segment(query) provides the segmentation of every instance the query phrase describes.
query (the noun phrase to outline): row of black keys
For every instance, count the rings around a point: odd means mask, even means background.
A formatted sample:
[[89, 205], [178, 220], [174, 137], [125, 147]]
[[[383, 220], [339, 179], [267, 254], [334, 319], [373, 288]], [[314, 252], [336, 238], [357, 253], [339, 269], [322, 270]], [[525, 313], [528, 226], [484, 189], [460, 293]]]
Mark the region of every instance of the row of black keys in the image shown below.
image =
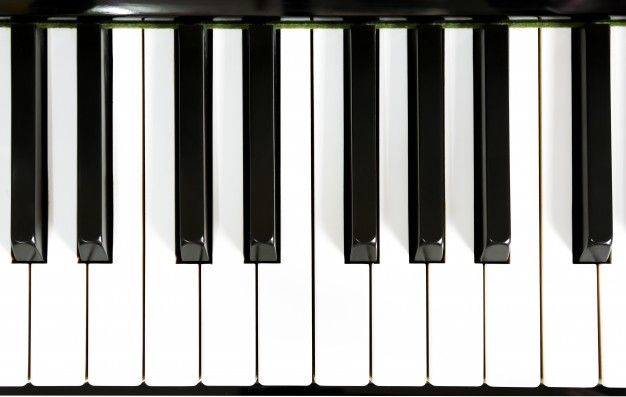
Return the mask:
[[[572, 30], [573, 180], [573, 262], [603, 262], [609, 259], [612, 237], [609, 50], [609, 29], [607, 25], [589, 25]], [[212, 32], [199, 25], [183, 25], [176, 29], [176, 149], [176, 212], [177, 254], [180, 262], [204, 263], [212, 260]], [[251, 262], [276, 262], [280, 260], [280, 217], [279, 31], [269, 25], [252, 25], [243, 34], [244, 162], [244, 237], [245, 260]], [[445, 231], [444, 138], [444, 35], [441, 26], [430, 25], [408, 30], [408, 41], [409, 203], [410, 260], [416, 262], [444, 262]], [[474, 30], [475, 262], [507, 263], [509, 259], [511, 240], [509, 150], [508, 26], [492, 25]], [[46, 133], [46, 31], [30, 24], [17, 24], [12, 27], [12, 176], [11, 227], [12, 249], [15, 262], [42, 262], [46, 260], [47, 210]], [[78, 137], [77, 252], [81, 262], [108, 262], [112, 260], [112, 232], [111, 87], [112, 78], [111, 31], [94, 24], [79, 24], [77, 34]], [[346, 262], [377, 262], [379, 255], [378, 168], [378, 57], [377, 30], [372, 26], [360, 25], [344, 30], [344, 101], [345, 105], [344, 232]]]

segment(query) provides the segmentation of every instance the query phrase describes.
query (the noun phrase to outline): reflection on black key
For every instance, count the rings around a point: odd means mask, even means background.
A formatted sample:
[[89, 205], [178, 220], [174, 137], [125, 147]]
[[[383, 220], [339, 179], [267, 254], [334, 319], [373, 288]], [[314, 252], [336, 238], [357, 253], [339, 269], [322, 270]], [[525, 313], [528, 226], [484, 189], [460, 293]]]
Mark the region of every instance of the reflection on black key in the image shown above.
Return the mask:
[[176, 66], [176, 104], [177, 168], [176, 174], [177, 204], [177, 247], [179, 261], [185, 263], [206, 263], [210, 261], [212, 242], [212, 144], [212, 33], [199, 25], [182, 25], [177, 29]]
[[377, 33], [374, 27], [362, 25], [345, 30], [344, 35], [344, 130], [345, 134], [344, 179], [344, 227], [345, 261], [355, 263], [369, 263], [378, 261], [378, 125], [377, 117], [378, 111]]
[[279, 262], [280, 243], [279, 238], [279, 174], [278, 170], [279, 134], [278, 114], [279, 110], [278, 59], [277, 33], [273, 27], [268, 25], [252, 25], [244, 35], [244, 116], [245, 158], [244, 213], [245, 222], [244, 233], [247, 239], [245, 246], [245, 258], [247, 262]]
[[610, 29], [608, 25], [588, 25], [583, 27], [572, 29], [572, 138], [573, 156], [573, 261], [584, 263], [603, 263], [609, 260], [612, 241], [612, 203], [610, 77]]
[[17, 262], [45, 262], [47, 243], [47, 182], [46, 159], [47, 81], [46, 32], [32, 24], [14, 24], [11, 29], [12, 127], [11, 155], [12, 159], [11, 198], [11, 237], [13, 258]]
[[78, 174], [77, 205], [77, 245], [80, 262], [110, 262], [112, 258], [113, 209], [112, 204], [112, 159], [111, 155], [112, 135], [112, 76], [111, 31], [96, 24], [80, 24], [77, 29], [77, 159]]
[[508, 27], [494, 25], [474, 30], [474, 114], [475, 200], [475, 262], [480, 263], [505, 263], [509, 261], [511, 235], [510, 216], [509, 113], [508, 66]]
[[409, 238], [411, 261], [425, 263], [444, 261], [445, 233], [445, 193], [444, 170], [444, 43], [443, 29], [439, 26], [425, 26], [408, 31], [408, 105], [409, 157]]

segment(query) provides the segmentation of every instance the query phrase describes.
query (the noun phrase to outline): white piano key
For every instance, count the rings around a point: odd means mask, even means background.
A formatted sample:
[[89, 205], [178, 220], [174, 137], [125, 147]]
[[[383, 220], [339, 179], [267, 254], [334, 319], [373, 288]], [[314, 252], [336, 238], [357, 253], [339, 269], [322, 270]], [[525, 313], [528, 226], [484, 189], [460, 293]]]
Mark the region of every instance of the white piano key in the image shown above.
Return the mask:
[[280, 93], [281, 107], [280, 111], [281, 217], [281, 263], [258, 263], [258, 346], [259, 382], [264, 385], [308, 385], [312, 383], [312, 274], [311, 195], [311, 121], [310, 52], [311, 31], [306, 29], [282, 29], [280, 33]]
[[113, 193], [114, 247], [112, 263], [93, 263], [88, 265], [89, 279], [89, 304], [88, 382], [93, 385], [137, 385], [142, 382], [143, 348], [143, 254], [142, 250], [143, 232], [143, 197], [142, 130], [143, 126], [142, 109], [142, 29], [120, 29], [113, 30]]
[[11, 34], [10, 28], [0, 28], [0, 316], [3, 320], [3, 324], [0, 328], [0, 386], [22, 386], [28, 382], [28, 362], [29, 290], [29, 266], [25, 264], [13, 264], [10, 245], [11, 181]]
[[313, 79], [314, 99], [314, 222], [315, 290], [314, 294], [315, 326], [315, 382], [321, 385], [366, 385], [369, 380], [369, 264], [345, 264], [343, 249], [343, 94], [343, 29], [322, 29], [314, 31]]
[[566, 28], [541, 28], [541, 123], [542, 196], [541, 200], [542, 256], [543, 380], [547, 386], [580, 387], [592, 387], [598, 383], [597, 282], [595, 264], [574, 264], [572, 257], [572, 159], [571, 61], [571, 31]]
[[626, 189], [624, 178], [626, 171], [626, 163], [623, 159], [626, 155], [626, 114], [624, 110], [626, 106], [626, 27], [614, 25], [611, 29], [611, 111], [613, 179], [613, 246], [610, 264], [599, 264], [599, 303], [601, 354], [601, 383], [608, 387], [626, 387], [626, 288], [626, 250], [623, 245], [626, 240]]
[[177, 264], [175, 249], [175, 189], [174, 44], [174, 31], [170, 29], [145, 29], [144, 33], [145, 103], [145, 299], [145, 382], [149, 385], [195, 386], [199, 380], [199, 268], [194, 264]]
[[539, 229], [539, 143], [538, 120], [539, 97], [538, 92], [538, 28], [510, 28], [509, 33], [509, 120], [510, 124], [511, 238], [512, 252], [509, 264], [485, 264], [485, 382], [492, 386], [536, 387], [540, 382], [540, 306], [539, 249], [540, 238]]
[[85, 382], [86, 358], [86, 265], [77, 262], [76, 248], [77, 130], [76, 90], [77, 80], [76, 51], [76, 29], [48, 29], [48, 136], [47, 140], [48, 172], [48, 240], [47, 263], [32, 263], [31, 268], [31, 382], [35, 385], [80, 385]]
[[244, 263], [243, 246], [243, 136], [242, 95], [242, 31], [235, 29], [213, 29], [213, 253], [212, 264], [201, 265], [202, 289], [202, 350], [201, 354], [202, 366], [201, 381], [207, 385], [252, 385], [256, 380], [256, 281], [254, 264]]
[[401, 386], [417, 386], [425, 384], [427, 360], [426, 347], [426, 277], [425, 264], [409, 263], [408, 240], [408, 154], [407, 77], [407, 29], [381, 29], [379, 33], [380, 97], [379, 163], [380, 169], [380, 263], [372, 264], [372, 381], [375, 385]]
[[446, 240], [445, 263], [428, 264], [429, 362], [429, 383], [439, 386], [477, 386], [483, 384], [483, 265], [474, 263], [473, 238], [474, 231], [473, 152], [473, 110], [472, 29], [447, 29], [444, 34], [445, 46], [444, 54], [445, 80], [445, 142]]

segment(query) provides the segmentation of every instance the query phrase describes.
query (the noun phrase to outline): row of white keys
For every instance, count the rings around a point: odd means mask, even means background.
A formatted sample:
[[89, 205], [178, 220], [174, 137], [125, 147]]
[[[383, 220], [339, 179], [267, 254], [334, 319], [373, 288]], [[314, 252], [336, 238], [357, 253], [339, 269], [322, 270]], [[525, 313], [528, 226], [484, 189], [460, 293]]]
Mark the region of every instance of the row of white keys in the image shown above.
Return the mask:
[[48, 29], [48, 132], [47, 146], [48, 166], [48, 238], [47, 263], [31, 263], [31, 329], [30, 340], [31, 382], [35, 385], [82, 385], [86, 379], [86, 265], [78, 262], [76, 252], [76, 237], [77, 113], [76, 29]]
[[[201, 266], [201, 335], [196, 334], [198, 310], [195, 294], [198, 290], [197, 269], [176, 263], [173, 257], [166, 263], [160, 261], [169, 256], [164, 253], [146, 257], [146, 383], [151, 384], [195, 384], [199, 380], [208, 385], [252, 385], [256, 380], [256, 327], [255, 266], [243, 262], [241, 239], [243, 214], [242, 168], [243, 158], [241, 91], [241, 54], [242, 32], [238, 30], [213, 30], [214, 47], [214, 146], [214, 241], [213, 264]], [[286, 240], [283, 245], [284, 266], [273, 264], [259, 265], [259, 374], [266, 377], [264, 383], [307, 384], [311, 382], [311, 293], [310, 264], [291, 259], [303, 246]], [[165, 153], [170, 143], [167, 133], [172, 127], [172, 112], [165, 107], [172, 99], [173, 80], [170, 81], [173, 51], [173, 30], [146, 30], [146, 239], [147, 251], [155, 248], [156, 242], [151, 240], [173, 232], [171, 208], [167, 208], [166, 197], [172, 196], [166, 175], [173, 174], [173, 153]], [[285, 236], [299, 237], [301, 233], [289, 233], [290, 227], [299, 232], [311, 211], [300, 205], [299, 198], [311, 199], [306, 189], [297, 189], [292, 196], [285, 195], [283, 202], [285, 211], [293, 210], [283, 218]], [[284, 167], [286, 180], [299, 177], [299, 170], [307, 174], [307, 140], [296, 134], [293, 138], [303, 152], [301, 156], [287, 158], [285, 163], [294, 162], [293, 167]], [[301, 54], [292, 51], [303, 45], [306, 53], [308, 31], [294, 32], [292, 48], [285, 52], [301, 63]], [[295, 90], [296, 100], [283, 102], [309, 113], [309, 97], [304, 90]], [[178, 295], [178, 301], [169, 300], [168, 310], [164, 310], [162, 291], [165, 287], [172, 294], [179, 289], [189, 293]], [[285, 291], [282, 308], [276, 303], [276, 291]], [[306, 73], [309, 62], [304, 57], [305, 64], [292, 70]], [[201, 338], [201, 375], [196, 349]], [[305, 217], [303, 223], [295, 216], [294, 211]], [[179, 326], [167, 328], [165, 324], [173, 321]], [[294, 315], [300, 316], [302, 321], [293, 321]], [[155, 165], [156, 158], [160, 159], [158, 169]], [[177, 282], [172, 283], [172, 277], [178, 277]], [[166, 243], [157, 249], [168, 248]], [[289, 120], [285, 130], [289, 133]]]
[[381, 29], [379, 33], [380, 97], [379, 161], [380, 169], [380, 263], [372, 264], [372, 336], [372, 382], [377, 385], [400, 386], [414, 386], [425, 385], [427, 376], [426, 331], [426, 273], [425, 264], [409, 263], [408, 246], [408, 183], [407, 48], [407, 29]]
[[88, 382], [93, 385], [139, 385], [142, 381], [143, 353], [143, 196], [143, 152], [142, 131], [143, 127], [142, 68], [142, 29], [114, 29], [112, 33], [113, 49], [113, 149], [113, 168], [114, 254], [112, 263], [93, 263], [88, 265], [89, 286], [88, 293]]
[[[199, 363], [199, 271], [197, 266], [175, 264], [173, 237], [173, 177], [173, 30], [146, 30], [146, 248], [146, 381], [150, 384], [196, 384], [201, 377], [206, 384], [251, 384], [255, 381], [254, 300], [254, 265], [243, 264], [240, 222], [223, 223], [241, 211], [241, 158], [217, 154], [241, 152], [240, 90], [230, 88], [240, 80], [241, 70], [232, 67], [241, 56], [241, 31], [234, 30], [214, 31], [214, 58], [231, 60], [215, 68], [214, 111], [214, 164], [215, 196], [216, 232], [232, 249], [218, 261], [202, 267], [202, 375]], [[544, 381], [549, 386], [594, 386], [598, 379], [596, 266], [571, 264], [571, 106], [565, 100], [571, 93], [570, 29], [542, 29], [542, 208], [543, 241]], [[365, 384], [368, 380], [368, 265], [345, 265], [342, 250], [342, 74], [342, 31], [315, 31], [315, 141], [316, 297], [316, 381], [321, 384]], [[32, 265], [32, 380], [34, 384], [82, 384], [85, 380], [86, 266], [75, 262], [75, 188], [75, 144], [75, 97], [68, 88], [75, 84], [75, 32], [69, 29], [50, 29], [49, 36], [49, 115], [50, 221], [49, 264]], [[471, 96], [471, 30], [446, 30], [446, 95], [447, 263], [430, 265], [430, 383], [468, 385], [482, 383], [482, 265], [473, 263], [472, 241], [473, 227], [473, 168]], [[532, 168], [539, 151], [529, 138], [536, 135], [537, 109], [536, 78], [536, 29], [510, 30], [511, 161], [512, 232], [515, 248], [510, 265], [485, 265], [485, 376], [489, 385], [532, 386], [538, 384], [538, 306], [536, 244], [532, 242], [536, 205]], [[396, 152], [404, 127], [395, 123], [403, 105], [386, 107], [389, 92], [402, 88], [403, 65], [390, 62], [389, 53], [399, 54], [404, 30], [381, 32], [381, 223], [383, 257], [372, 269], [373, 381], [378, 384], [423, 384], [424, 354], [415, 355], [426, 338], [403, 335], [392, 343], [382, 338], [396, 320], [417, 328], [417, 318], [392, 318], [385, 305], [407, 306], [409, 301], [384, 293], [400, 272], [408, 272], [419, 278], [419, 264], [396, 263], [383, 252], [406, 251], [394, 210], [385, 205], [402, 186], [386, 174], [391, 170], [402, 172], [403, 165], [385, 152]], [[126, 350], [122, 345], [141, 338], [141, 257], [118, 244], [114, 264], [90, 267], [90, 313], [89, 380], [96, 384], [138, 384], [141, 380], [141, 342]], [[613, 263], [600, 266], [599, 281], [602, 353], [602, 383], [608, 386], [624, 385], [624, 349], [621, 281], [625, 279], [618, 250], [614, 250]], [[308, 384], [311, 356], [298, 357], [297, 371], [285, 375], [280, 360], [265, 357], [264, 351], [292, 354], [262, 329], [272, 330], [270, 296], [262, 293], [265, 283], [301, 282], [311, 295], [306, 263], [293, 262], [293, 273], [277, 275], [282, 263], [259, 267], [259, 374], [263, 384]], [[15, 308], [28, 305], [28, 267], [0, 267], [15, 284], [1, 290], [12, 297], [0, 303], [0, 311], [16, 319], [13, 328], [1, 330], [0, 347], [11, 354], [0, 356], [0, 365], [8, 366], [1, 384], [24, 384], [27, 380], [27, 338], [28, 316]], [[114, 168], [123, 167], [129, 174], [115, 173], [116, 215], [136, 225], [120, 233], [136, 241], [140, 204], [141, 146], [127, 130], [140, 128], [140, 116], [114, 124], [114, 145], [124, 145], [129, 151], [114, 158]], [[623, 28], [612, 28], [613, 120], [615, 242], [624, 234], [621, 218], [623, 122], [619, 108], [623, 94], [620, 49], [626, 35]], [[114, 108], [140, 107], [140, 31], [115, 31], [114, 51], [128, 55], [116, 58], [114, 84], [128, 80], [127, 91], [114, 92]], [[284, 54], [301, 51], [309, 31], [295, 31], [283, 36]], [[311, 210], [284, 203], [283, 227], [288, 231], [287, 213], [303, 217]], [[303, 171], [311, 151], [299, 146], [300, 157], [282, 157]], [[222, 285], [243, 275], [246, 282], [235, 287], [238, 310], [232, 311], [233, 292]], [[117, 302], [106, 302], [103, 295], [113, 287], [130, 295]], [[130, 290], [113, 284], [118, 265], [129, 279]], [[283, 105], [306, 112], [306, 86], [296, 102]], [[419, 310], [419, 288], [401, 290]], [[96, 325], [107, 326], [125, 325], [117, 334], [98, 332]], [[0, 84], [10, 84], [9, 66], [0, 64]], [[311, 342], [299, 337], [291, 340], [304, 355]], [[8, 51], [10, 31], [0, 30], [1, 51]], [[392, 366], [405, 361], [415, 369], [404, 374]], [[296, 124], [283, 114], [284, 133]], [[126, 315], [111, 313], [115, 303], [125, 307]], [[219, 335], [227, 335], [226, 346], [216, 348]], [[239, 320], [241, 329], [218, 326]], [[306, 58], [294, 75], [306, 74]], [[291, 192], [302, 201], [311, 192]], [[0, 148], [8, 151], [7, 137], [2, 137]], [[300, 144], [311, 140], [293, 135]], [[286, 239], [283, 254], [290, 252]], [[4, 90], [0, 100], [10, 99]]]
[[613, 26], [611, 30], [611, 108], [612, 147], [613, 231], [613, 241], [611, 263], [599, 264], [598, 275], [601, 353], [601, 383], [608, 387], [626, 387], [626, 288], [626, 251], [623, 246], [626, 239], [626, 186], [624, 180], [626, 173], [626, 114], [624, 110], [626, 106], [626, 27]]
[[315, 382], [321, 385], [366, 385], [369, 381], [369, 278], [370, 270], [368, 264], [345, 264], [343, 248], [343, 170], [343, 29], [320, 29], [313, 32], [313, 54], [314, 126], [313, 130], [314, 150], [314, 220], [315, 294], [314, 298], [315, 312]]
[[428, 264], [428, 303], [429, 383], [438, 386], [456, 385], [475, 386], [483, 384], [483, 265], [474, 263], [473, 235], [474, 231], [474, 191], [473, 116], [472, 29], [446, 29], [445, 34], [444, 66], [445, 70], [445, 186], [446, 208], [446, 236], [445, 263]]
[[199, 355], [200, 348], [199, 321], [199, 265], [177, 263], [175, 247], [175, 186], [174, 43], [174, 31], [170, 29], [145, 29], [144, 34], [145, 120], [145, 276], [145, 382], [149, 385], [193, 385], [198, 383], [200, 378]]
[[510, 264], [485, 264], [485, 382], [491, 386], [536, 387], [540, 382], [540, 316], [539, 239], [539, 135], [538, 126], [539, 106], [538, 83], [538, 28], [509, 28], [509, 98], [510, 144], [511, 254]]
[[280, 33], [280, 98], [281, 102], [280, 117], [280, 134], [281, 244], [281, 263], [258, 263], [258, 343], [259, 383], [266, 385], [307, 385], [312, 383], [312, 300], [311, 171], [311, 95], [310, 54], [311, 31], [307, 29], [282, 29]]
[[[80, 385], [86, 381], [86, 312], [87, 292], [86, 265], [77, 263], [75, 251], [76, 165], [76, 32], [72, 29], [48, 29], [48, 48], [49, 127], [48, 132], [49, 206], [49, 235], [48, 264], [32, 264], [31, 349], [31, 382], [36, 385]], [[113, 274], [115, 264], [100, 264], [93, 271], [90, 293], [90, 381], [95, 384], [139, 384], [141, 380], [142, 354], [142, 339], [141, 253], [119, 243], [116, 258], [134, 255], [134, 259]], [[141, 240], [141, 30], [135, 30], [135, 41], [128, 41], [135, 56], [136, 68], [117, 68], [117, 88], [121, 82], [129, 90], [116, 97], [116, 105], [129, 105], [134, 101], [136, 113], [122, 112], [119, 107], [114, 116], [117, 120], [122, 115], [135, 115], [134, 132], [130, 133], [117, 127], [115, 140], [131, 152], [130, 156], [121, 150], [115, 150], [115, 166], [125, 171], [115, 173], [116, 197], [117, 221], [125, 220], [125, 229], [118, 227], [117, 239]], [[3, 293], [14, 297], [3, 301], [3, 310], [14, 326], [2, 328], [5, 336], [0, 339], [8, 344], [2, 357], [6, 357], [3, 385], [24, 384], [28, 375], [28, 314], [28, 266], [13, 265], [1, 282], [12, 282], [11, 287], [3, 288]], [[10, 50], [10, 30], [4, 29], [2, 38], [6, 40], [3, 50]], [[131, 73], [131, 81], [124, 81], [124, 73]], [[134, 128], [127, 120], [120, 120], [128, 128]], [[133, 59], [128, 57], [116, 57], [120, 61]], [[134, 186], [136, 191], [126, 191]]]
[[243, 151], [242, 65], [242, 31], [234, 29], [214, 29], [213, 34], [213, 256], [213, 264], [202, 264], [201, 269], [202, 288], [201, 297], [202, 345], [201, 349], [202, 383], [209, 385], [250, 385], [256, 382], [256, 298], [255, 264], [244, 263], [243, 246]]
[[548, 386], [591, 387], [598, 383], [597, 273], [595, 264], [574, 264], [572, 258], [572, 136], [571, 79], [571, 30], [567, 28], [542, 28], [541, 33], [541, 165], [542, 191], [541, 195], [542, 261], [543, 383]]
[[[513, 266], [485, 265], [485, 302], [486, 382], [493, 385], [508, 386], [530, 386], [539, 384], [540, 352], [539, 305], [538, 162], [537, 29], [516, 29], [511, 32], [511, 144], [518, 149], [512, 153], [513, 224], [517, 253]], [[381, 236], [382, 253], [381, 264], [372, 265], [372, 348], [373, 382], [377, 384], [424, 384], [425, 368], [415, 367], [426, 355], [425, 349], [419, 350], [419, 343], [425, 343], [426, 335], [412, 322], [425, 323], [425, 317], [419, 310], [426, 305], [418, 300], [426, 286], [411, 278], [411, 270], [419, 275], [419, 264], [402, 270], [393, 269], [385, 259], [384, 252], [398, 253], [397, 261], [407, 261], [407, 249], [392, 234], [386, 235], [394, 215], [386, 203], [391, 196], [396, 200], [407, 195], [401, 190], [405, 180], [400, 154], [406, 146], [406, 138], [401, 136], [389, 137], [386, 127], [388, 98], [384, 95], [390, 87], [395, 99], [404, 98], [401, 88], [407, 85], [392, 86], [387, 71], [387, 34], [399, 48], [391, 57], [397, 65], [401, 65], [404, 32], [383, 30], [380, 35], [381, 77]], [[467, 307], [475, 317], [460, 319], [457, 326], [469, 326], [473, 333], [462, 343], [460, 335], [449, 334], [444, 340], [440, 334], [431, 336], [437, 344], [458, 343], [456, 350], [435, 350], [430, 352], [431, 362], [436, 365], [431, 371], [431, 384], [477, 385], [482, 383], [483, 363], [479, 344], [482, 340], [482, 269], [473, 263], [471, 248], [460, 255], [454, 233], [449, 258], [461, 257], [473, 270], [473, 280], [455, 280], [466, 285], [465, 295], [471, 297]], [[432, 280], [430, 286], [438, 300], [431, 303], [429, 311], [436, 316], [444, 316], [451, 313], [438, 305], [453, 304], [455, 299], [443, 293], [443, 288], [454, 286], [454, 277], [440, 277]], [[460, 66], [471, 57], [471, 51], [456, 53], [455, 45], [468, 45], [457, 40], [470, 40], [467, 30], [446, 33], [452, 40], [447, 41], [448, 51], [455, 51]], [[467, 83], [467, 70], [448, 69], [447, 85], [464, 90], [466, 101], [471, 93], [471, 84], [459, 87], [451, 84], [460, 80]], [[448, 141], [462, 150], [472, 146], [472, 130], [465, 129], [466, 136], [458, 135], [459, 131], [451, 124], [448, 129], [453, 139]], [[463, 211], [457, 211], [449, 221], [467, 225], [463, 236], [468, 242], [471, 238], [471, 219], [466, 219]], [[473, 117], [460, 106], [449, 105], [448, 117], [454, 123], [458, 117]], [[471, 169], [455, 168], [449, 162], [464, 159], [456, 154], [454, 158], [447, 156], [449, 170], [459, 177], [458, 170], [464, 170], [471, 181], [473, 177]], [[405, 321], [400, 325], [391, 313], [403, 313], [399, 308], [413, 305], [410, 315], [398, 317]], [[442, 330], [441, 317], [435, 317], [430, 329]], [[399, 81], [407, 72], [399, 69], [390, 74]], [[405, 275], [401, 279], [389, 280], [393, 271]], [[392, 207], [397, 212], [406, 208], [406, 204], [398, 203]], [[431, 270], [438, 277], [443, 268], [432, 269], [439, 264], [432, 264]], [[389, 292], [395, 289], [396, 302], [390, 301]], [[464, 160], [472, 164], [472, 153], [468, 151]], [[472, 197], [472, 186], [464, 185], [469, 188], [464, 197]], [[406, 120], [399, 113], [390, 120]], [[391, 107], [401, 113], [402, 103]], [[468, 213], [472, 213], [472, 202], [466, 203]], [[535, 140], [528, 139], [529, 131], [534, 131]], [[400, 221], [397, 226], [402, 237], [401, 228], [406, 222]], [[402, 131], [403, 126], [395, 126], [390, 131]], [[406, 336], [398, 329], [412, 329]], [[394, 346], [402, 353], [390, 354]], [[413, 282], [399, 288], [406, 279]], [[393, 161], [386, 151], [396, 154]], [[395, 178], [388, 178], [387, 172], [394, 173]], [[465, 147], [461, 139], [470, 139]], [[457, 368], [451, 363], [460, 359]], [[450, 67], [455, 62], [448, 58]], [[395, 249], [388, 250], [395, 243]]]
[[11, 28], [0, 28], [0, 317], [3, 321], [0, 331], [0, 386], [22, 386], [28, 382], [28, 355], [29, 343], [28, 338], [29, 316], [29, 266], [25, 264], [16, 264], [12, 263], [10, 240], [11, 191]]

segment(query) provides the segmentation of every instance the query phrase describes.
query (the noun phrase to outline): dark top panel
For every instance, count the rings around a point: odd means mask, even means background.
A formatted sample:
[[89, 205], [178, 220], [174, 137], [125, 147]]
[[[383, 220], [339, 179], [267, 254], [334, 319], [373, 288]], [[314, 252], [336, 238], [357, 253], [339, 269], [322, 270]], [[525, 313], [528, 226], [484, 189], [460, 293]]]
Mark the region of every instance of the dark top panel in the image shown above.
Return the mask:
[[516, 15], [520, 16], [579, 15], [626, 15], [626, 0], [375, 0], [0, 0], [0, 16], [47, 17], [72, 17], [87, 16], [108, 18], [117, 17], [156, 18], [228, 16], [268, 17], [285, 16], [342, 16], [346, 17], [422, 16], [495, 16]]

